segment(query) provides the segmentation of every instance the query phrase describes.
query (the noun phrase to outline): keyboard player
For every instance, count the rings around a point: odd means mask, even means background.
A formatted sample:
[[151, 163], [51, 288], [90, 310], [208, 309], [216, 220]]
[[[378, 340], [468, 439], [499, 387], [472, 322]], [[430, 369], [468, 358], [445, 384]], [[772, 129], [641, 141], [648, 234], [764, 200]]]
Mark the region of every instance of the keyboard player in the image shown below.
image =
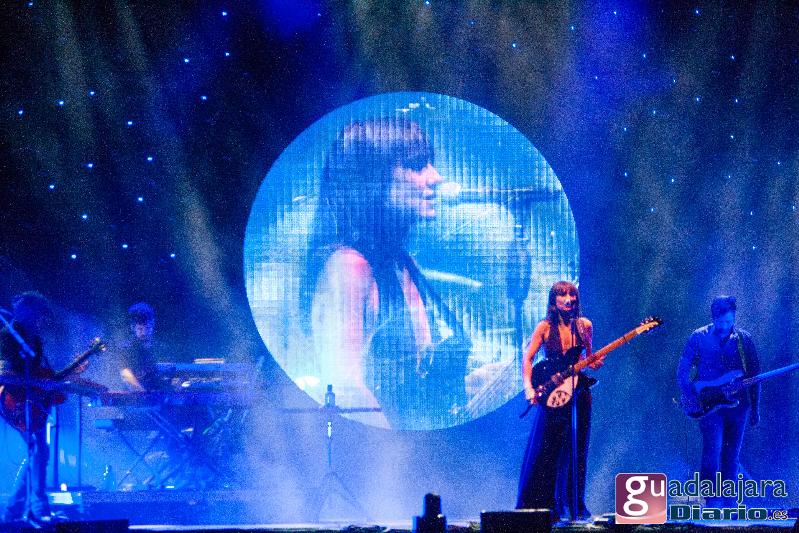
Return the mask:
[[121, 355], [121, 365], [120, 376], [130, 390], [138, 392], [163, 390], [164, 383], [157, 370], [157, 365], [162, 348], [154, 337], [155, 329], [155, 313], [153, 308], [145, 302], [138, 302], [128, 308], [128, 320], [132, 337], [123, 347]]

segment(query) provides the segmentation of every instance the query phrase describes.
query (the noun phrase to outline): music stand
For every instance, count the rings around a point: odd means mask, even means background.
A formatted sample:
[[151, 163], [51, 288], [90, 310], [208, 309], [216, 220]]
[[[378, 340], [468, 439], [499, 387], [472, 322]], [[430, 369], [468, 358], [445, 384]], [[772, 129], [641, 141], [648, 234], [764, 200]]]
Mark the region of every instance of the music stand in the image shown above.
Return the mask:
[[333, 462], [333, 422], [337, 414], [376, 412], [382, 412], [381, 408], [373, 407], [340, 408], [336, 404], [332, 385], [328, 384], [324, 407], [313, 408], [284, 409], [284, 412], [303, 413], [320, 413], [325, 415], [326, 446], [327, 456], [326, 472], [320, 483], [316, 488], [315, 493], [319, 496], [314, 500], [319, 502], [314, 512], [314, 521], [318, 523], [325, 503], [335, 493], [353, 507], [368, 522], [371, 518], [352, 491], [335, 470]]

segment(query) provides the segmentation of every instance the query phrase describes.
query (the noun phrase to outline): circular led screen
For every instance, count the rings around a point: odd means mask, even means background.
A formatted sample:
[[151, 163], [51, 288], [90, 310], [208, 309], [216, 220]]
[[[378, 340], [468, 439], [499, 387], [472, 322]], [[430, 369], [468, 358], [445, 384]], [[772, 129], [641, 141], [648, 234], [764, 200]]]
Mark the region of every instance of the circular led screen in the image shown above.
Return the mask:
[[321, 404], [332, 401], [327, 392], [330, 386], [343, 416], [377, 427], [407, 430], [443, 429], [471, 421], [499, 407], [522, 389], [521, 364], [523, 345], [535, 322], [545, 316], [547, 289], [558, 279], [577, 281], [579, 248], [573, 215], [558, 178], [542, 156], [521, 133], [497, 115], [466, 101], [438, 94], [402, 92], [374, 96], [336, 109], [308, 128], [287, 147], [266, 175], [252, 206], [244, 243], [244, 276], [252, 315], [267, 349], [296, 385]]

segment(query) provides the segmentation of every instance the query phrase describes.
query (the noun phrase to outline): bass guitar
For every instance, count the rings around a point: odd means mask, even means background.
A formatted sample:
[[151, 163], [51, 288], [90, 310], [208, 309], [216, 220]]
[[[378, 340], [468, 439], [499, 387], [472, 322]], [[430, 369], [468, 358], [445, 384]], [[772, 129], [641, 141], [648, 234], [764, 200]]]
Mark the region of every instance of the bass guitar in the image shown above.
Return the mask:
[[58, 372], [45, 368], [35, 370], [32, 374], [31, 378], [27, 383], [21, 376], [4, 376], [0, 378], [4, 383], [0, 388], [0, 416], [21, 432], [27, 432], [25, 409], [26, 399], [26, 388], [31, 394], [31, 411], [30, 428], [33, 433], [45, 427], [51, 407], [66, 402], [66, 395], [60, 391], [58, 383], [68, 377], [85, 361], [91, 356], [106, 350], [106, 344], [99, 338], [95, 338], [88, 349], [77, 357], [66, 367]]
[[587, 366], [606, 357], [609, 353], [641, 334], [652, 330], [662, 324], [662, 320], [656, 317], [647, 317], [640, 325], [607, 345], [596, 351], [589, 357], [579, 360], [584, 348], [577, 346], [567, 351], [564, 357], [556, 359], [545, 359], [533, 366], [532, 383], [535, 393], [536, 403], [552, 408], [560, 408], [569, 403], [573, 396], [576, 379], [572, 379]]
[[691, 390], [683, 393], [680, 403], [686, 415], [695, 419], [701, 418], [720, 409], [739, 406], [739, 400], [732, 397], [737, 393], [762, 381], [799, 369], [799, 362], [748, 378], [743, 378], [743, 372], [739, 370], [731, 371], [713, 380], [697, 381], [692, 384]]

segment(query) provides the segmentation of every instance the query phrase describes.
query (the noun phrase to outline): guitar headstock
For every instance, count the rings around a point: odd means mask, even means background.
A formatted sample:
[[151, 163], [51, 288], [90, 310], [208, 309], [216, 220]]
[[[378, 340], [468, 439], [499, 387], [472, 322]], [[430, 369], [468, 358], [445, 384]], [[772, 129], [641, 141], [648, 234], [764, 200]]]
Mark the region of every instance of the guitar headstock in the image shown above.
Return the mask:
[[644, 319], [636, 329], [636, 332], [639, 334], [647, 332], [652, 330], [663, 324], [663, 320], [658, 317], [654, 316], [649, 316]]
[[97, 337], [92, 340], [92, 341], [87, 352], [92, 353], [96, 353], [105, 352], [107, 349], [107, 345], [101, 338]]

